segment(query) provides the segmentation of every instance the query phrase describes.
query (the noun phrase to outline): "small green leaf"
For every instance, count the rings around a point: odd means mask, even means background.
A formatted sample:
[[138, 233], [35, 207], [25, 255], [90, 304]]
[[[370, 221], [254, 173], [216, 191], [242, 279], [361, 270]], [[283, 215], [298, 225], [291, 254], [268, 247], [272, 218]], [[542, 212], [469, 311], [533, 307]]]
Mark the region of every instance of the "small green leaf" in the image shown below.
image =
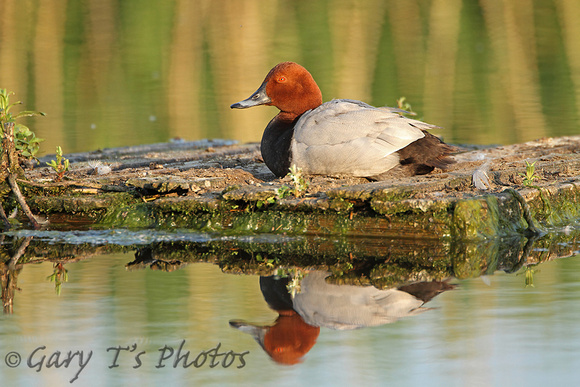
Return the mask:
[[43, 116], [46, 116], [46, 114], [42, 112], [38, 111], [24, 111], [17, 113], [12, 117], [15, 119], [23, 117]]

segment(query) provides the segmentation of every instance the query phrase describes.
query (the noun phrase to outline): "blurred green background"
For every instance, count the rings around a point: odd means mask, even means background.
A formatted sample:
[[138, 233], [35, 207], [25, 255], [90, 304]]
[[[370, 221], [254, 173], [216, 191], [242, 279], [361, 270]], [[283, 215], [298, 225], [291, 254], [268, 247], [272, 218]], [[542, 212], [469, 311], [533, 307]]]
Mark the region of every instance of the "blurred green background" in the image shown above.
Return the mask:
[[264, 127], [277, 110], [271, 107], [231, 112], [229, 105], [249, 96], [259, 86], [268, 70], [280, 61], [293, 60], [308, 68], [321, 87], [324, 99], [343, 98], [359, 99], [374, 105], [396, 105], [396, 99], [404, 95], [423, 120], [444, 127], [434, 133], [453, 143], [509, 144], [543, 137], [580, 134], [580, 2], [576, 0], [534, 0], [501, 1], [447, 0], [363, 1], [343, 0], [272, 0], [266, 1], [192, 0], [1, 0], [0, 5], [0, 87], [14, 91], [26, 108], [44, 111], [49, 115], [26, 122], [43, 139], [40, 154], [53, 153], [56, 145], [61, 145], [65, 153], [164, 141], [171, 139], [229, 138], [247, 142], [259, 141]]

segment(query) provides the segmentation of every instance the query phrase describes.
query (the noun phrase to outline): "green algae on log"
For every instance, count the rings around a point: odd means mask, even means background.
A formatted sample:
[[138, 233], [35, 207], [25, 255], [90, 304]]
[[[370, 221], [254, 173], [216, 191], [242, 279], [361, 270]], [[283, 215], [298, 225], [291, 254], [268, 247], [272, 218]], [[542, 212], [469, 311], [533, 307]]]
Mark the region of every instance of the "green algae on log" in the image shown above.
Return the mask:
[[[467, 151], [456, 156], [457, 163], [447, 172], [436, 171], [428, 175], [374, 182], [359, 178], [314, 176], [306, 178], [309, 184], [305, 197], [279, 197], [278, 188], [291, 185], [290, 179], [276, 179], [263, 164], [257, 144], [235, 145], [214, 142], [172, 144], [132, 147], [129, 153], [125, 148], [71, 155], [71, 170], [60, 184], [52, 181], [54, 177], [48, 168], [37, 168], [26, 173], [31, 182], [25, 191], [34, 212], [45, 214], [83, 214], [90, 217], [97, 227], [158, 228], [166, 229], [175, 227], [231, 233], [269, 233], [343, 235], [399, 235], [437, 238], [480, 239], [526, 234], [532, 226], [549, 227], [567, 224], [580, 217], [580, 136], [536, 140], [528, 143]], [[485, 165], [491, 188], [487, 190], [476, 189], [471, 183], [473, 172]], [[524, 161], [536, 161], [535, 187], [523, 187]], [[97, 158], [111, 168], [112, 172], [102, 175], [95, 174], [94, 162], [88, 162]], [[514, 198], [513, 189], [523, 200]], [[534, 221], [524, 217], [526, 211]]]

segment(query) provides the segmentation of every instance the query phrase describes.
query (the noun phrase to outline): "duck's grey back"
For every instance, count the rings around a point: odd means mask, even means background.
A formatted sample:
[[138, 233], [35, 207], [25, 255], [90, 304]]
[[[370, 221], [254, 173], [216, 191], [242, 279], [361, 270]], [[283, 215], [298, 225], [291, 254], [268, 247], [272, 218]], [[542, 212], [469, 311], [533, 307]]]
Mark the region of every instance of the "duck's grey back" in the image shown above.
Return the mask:
[[331, 101], [303, 114], [294, 127], [294, 134], [290, 146], [290, 163], [299, 167], [307, 174], [338, 175], [346, 174], [363, 177], [378, 175], [385, 172], [398, 165], [400, 156], [395, 152], [424, 137], [423, 129], [430, 129], [434, 126], [419, 121], [406, 118], [397, 113], [398, 109], [373, 107], [360, 101], [342, 99]]

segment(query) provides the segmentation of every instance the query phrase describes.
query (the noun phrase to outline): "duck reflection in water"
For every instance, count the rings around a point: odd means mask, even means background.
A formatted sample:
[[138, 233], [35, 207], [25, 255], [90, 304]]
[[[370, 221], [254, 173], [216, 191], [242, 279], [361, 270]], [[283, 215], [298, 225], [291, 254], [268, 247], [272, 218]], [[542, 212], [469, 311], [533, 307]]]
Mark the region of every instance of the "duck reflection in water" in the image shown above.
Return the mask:
[[300, 283], [300, 290], [292, 295], [287, 288], [291, 278], [275, 276], [260, 277], [260, 287], [265, 300], [269, 306], [279, 314], [273, 325], [257, 325], [238, 320], [229, 321], [231, 326], [241, 331], [252, 335], [270, 357], [277, 363], [291, 365], [300, 362], [304, 356], [314, 345], [322, 327], [338, 330], [345, 330], [382, 325], [395, 322], [400, 318], [419, 314], [431, 309], [422, 306], [443, 291], [453, 289], [455, 285], [440, 281], [420, 282], [389, 289], [381, 290], [371, 286], [336, 285], [325, 282], [330, 273], [322, 271], [312, 271], [304, 276]]

